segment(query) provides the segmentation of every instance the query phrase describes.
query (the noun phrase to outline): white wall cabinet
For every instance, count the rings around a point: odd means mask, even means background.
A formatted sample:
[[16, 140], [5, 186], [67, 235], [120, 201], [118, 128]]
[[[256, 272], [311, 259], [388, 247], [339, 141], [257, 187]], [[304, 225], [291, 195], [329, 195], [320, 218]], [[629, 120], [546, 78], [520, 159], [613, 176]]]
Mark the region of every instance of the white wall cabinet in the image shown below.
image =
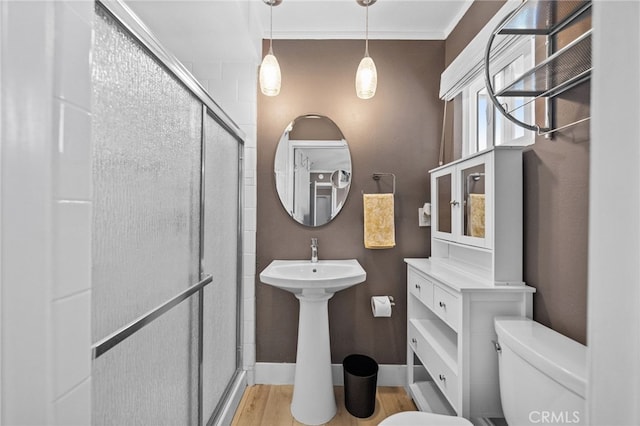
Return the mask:
[[432, 259], [437, 262], [454, 264], [457, 268], [465, 268], [471, 273], [480, 275], [498, 285], [522, 285], [523, 250], [522, 245], [523, 214], [522, 199], [522, 147], [500, 146], [431, 170], [432, 236]]
[[407, 264], [408, 307], [407, 340], [408, 386], [411, 395], [420, 410], [468, 417], [503, 417], [499, 392], [498, 359], [493, 343], [496, 339], [492, 318], [499, 315], [531, 316], [533, 288], [526, 286], [495, 286], [486, 280], [471, 276], [453, 269], [442, 269], [432, 264], [429, 259], [404, 259]]
[[487, 153], [482, 155], [475, 156], [463, 162], [456, 163], [438, 168], [431, 173], [432, 187], [432, 203], [435, 213], [432, 232], [436, 238], [482, 247], [492, 247], [492, 235], [491, 222], [484, 219], [491, 216], [492, 199], [493, 193], [491, 183], [493, 155]]

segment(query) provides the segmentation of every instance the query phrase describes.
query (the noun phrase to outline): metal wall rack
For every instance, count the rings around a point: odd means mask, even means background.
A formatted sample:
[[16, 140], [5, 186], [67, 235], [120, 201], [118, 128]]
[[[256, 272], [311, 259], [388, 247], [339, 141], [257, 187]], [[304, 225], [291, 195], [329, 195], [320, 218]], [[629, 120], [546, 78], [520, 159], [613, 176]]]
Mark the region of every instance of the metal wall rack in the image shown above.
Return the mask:
[[[513, 123], [530, 130], [536, 131], [538, 135], [549, 135], [559, 130], [572, 126], [590, 119], [590, 117], [581, 119], [560, 127], [554, 127], [552, 98], [590, 79], [592, 69], [591, 52], [591, 28], [563, 48], [556, 50], [556, 35], [591, 7], [591, 0], [526, 0], [510, 14], [502, 20], [490, 36], [485, 52], [485, 79], [488, 95], [498, 111]], [[489, 68], [489, 60], [493, 41], [497, 35], [542, 35], [547, 37], [547, 58], [525, 73], [500, 91], [496, 92], [493, 85], [493, 81]], [[545, 98], [546, 114], [544, 127], [534, 123], [525, 123], [511, 115], [516, 109], [508, 111], [497, 97], [533, 97], [527, 104], [541, 98]]]

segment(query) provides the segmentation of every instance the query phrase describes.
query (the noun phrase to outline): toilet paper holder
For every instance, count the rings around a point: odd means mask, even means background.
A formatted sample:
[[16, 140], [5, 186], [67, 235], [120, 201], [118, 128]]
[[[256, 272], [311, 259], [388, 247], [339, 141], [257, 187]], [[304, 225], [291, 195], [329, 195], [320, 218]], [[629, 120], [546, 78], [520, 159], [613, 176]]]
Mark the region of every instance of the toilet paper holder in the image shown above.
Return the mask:
[[384, 295], [382, 296], [374, 296], [371, 298], [387, 298], [389, 301], [390, 306], [392, 306], [392, 307], [396, 305], [395, 301], [393, 296]]
[[386, 296], [371, 296], [371, 305], [372, 313], [374, 317], [392, 317], [392, 308], [396, 305], [393, 297], [385, 295]]

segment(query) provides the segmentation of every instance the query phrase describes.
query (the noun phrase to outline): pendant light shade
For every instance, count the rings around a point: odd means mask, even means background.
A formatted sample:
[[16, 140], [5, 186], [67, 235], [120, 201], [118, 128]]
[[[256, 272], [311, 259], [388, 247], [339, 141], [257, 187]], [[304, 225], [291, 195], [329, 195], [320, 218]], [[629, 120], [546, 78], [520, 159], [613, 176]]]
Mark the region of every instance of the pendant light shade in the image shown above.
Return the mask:
[[372, 4], [377, 0], [356, 0], [358, 4], [366, 8], [366, 24], [365, 47], [365, 54], [359, 65], [357, 70], [355, 83], [357, 96], [362, 99], [370, 99], [375, 95], [377, 87], [377, 72], [375, 64], [373, 60], [369, 55], [368, 46], [368, 6]]
[[281, 71], [277, 59], [273, 54], [271, 48], [269, 52], [264, 58], [261, 64], [259, 74], [259, 79], [261, 91], [265, 96], [275, 96], [279, 94], [281, 86]]
[[273, 6], [276, 6], [280, 4], [282, 0], [263, 0], [263, 2], [270, 6], [270, 45], [268, 54], [264, 58], [261, 64], [259, 72], [259, 80], [261, 91], [265, 96], [275, 96], [279, 94], [281, 86], [281, 73], [279, 64], [273, 52], [273, 23], [272, 14]]
[[371, 99], [375, 94], [377, 86], [377, 72], [375, 64], [371, 57], [365, 56], [360, 62], [356, 75], [356, 92], [358, 97], [362, 99]]

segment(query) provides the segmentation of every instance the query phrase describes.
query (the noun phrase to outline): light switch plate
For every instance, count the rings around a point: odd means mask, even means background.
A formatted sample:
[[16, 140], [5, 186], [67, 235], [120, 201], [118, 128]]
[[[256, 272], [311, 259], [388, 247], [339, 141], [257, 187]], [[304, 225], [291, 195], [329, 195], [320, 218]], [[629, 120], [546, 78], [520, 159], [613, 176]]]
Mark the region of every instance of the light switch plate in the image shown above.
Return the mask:
[[419, 215], [419, 227], [424, 227], [431, 226], [431, 216], [424, 215], [424, 210], [422, 207], [418, 209]]

